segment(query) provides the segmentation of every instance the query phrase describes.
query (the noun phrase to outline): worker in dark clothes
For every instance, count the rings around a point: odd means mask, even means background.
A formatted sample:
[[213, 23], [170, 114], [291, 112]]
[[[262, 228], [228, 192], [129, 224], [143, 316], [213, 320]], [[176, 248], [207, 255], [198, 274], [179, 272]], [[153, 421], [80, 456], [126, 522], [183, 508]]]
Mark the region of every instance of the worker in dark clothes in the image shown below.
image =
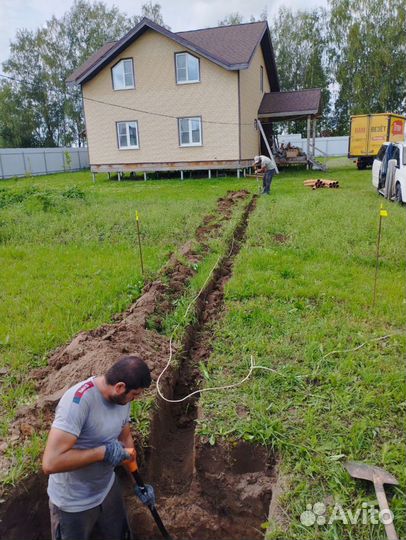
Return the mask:
[[273, 177], [276, 172], [275, 166], [272, 160], [266, 156], [260, 155], [254, 157], [254, 167], [256, 173], [264, 173], [263, 180], [263, 189], [262, 194], [270, 195], [270, 189]]
[[[134, 356], [120, 358], [104, 375], [92, 377], [75, 385], [65, 392], [57, 407], [55, 418], [51, 428], [42, 461], [44, 474], [49, 475], [48, 492], [50, 505], [52, 540], [87, 540], [96, 526], [99, 537], [108, 540], [123, 540], [131, 537], [120, 488], [114, 472], [115, 467], [131, 457], [125, 448], [134, 448], [130, 427], [130, 402], [140, 397], [144, 389], [150, 386], [151, 378], [149, 369], [143, 360]], [[154, 489], [147, 485], [146, 495], [141, 495], [138, 487], [134, 489], [145, 505], [155, 503]]]

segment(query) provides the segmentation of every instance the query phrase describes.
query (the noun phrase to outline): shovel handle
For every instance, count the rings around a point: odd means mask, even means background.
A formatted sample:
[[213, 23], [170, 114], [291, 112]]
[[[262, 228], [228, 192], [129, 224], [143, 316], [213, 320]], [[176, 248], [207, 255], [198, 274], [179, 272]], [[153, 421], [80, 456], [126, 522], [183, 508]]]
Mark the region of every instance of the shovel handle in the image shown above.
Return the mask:
[[130, 455], [130, 459], [123, 461], [122, 464], [129, 472], [133, 474], [137, 472], [138, 468], [136, 457], [136, 452], [135, 448], [125, 448], [126, 452]]
[[[386, 494], [384, 488], [383, 483], [378, 480], [374, 477], [374, 482], [375, 490], [380, 510], [384, 517], [388, 516], [391, 512], [387, 501]], [[399, 540], [392, 520], [390, 523], [384, 523], [385, 530], [388, 538], [388, 540]]]
[[[148, 507], [154, 519], [156, 524], [162, 535], [165, 540], [172, 540], [172, 539], [165, 527], [155, 506], [150, 505]], [[134, 479], [137, 484], [143, 493], [145, 491], [145, 484], [140, 474], [137, 469], [133, 474]]]

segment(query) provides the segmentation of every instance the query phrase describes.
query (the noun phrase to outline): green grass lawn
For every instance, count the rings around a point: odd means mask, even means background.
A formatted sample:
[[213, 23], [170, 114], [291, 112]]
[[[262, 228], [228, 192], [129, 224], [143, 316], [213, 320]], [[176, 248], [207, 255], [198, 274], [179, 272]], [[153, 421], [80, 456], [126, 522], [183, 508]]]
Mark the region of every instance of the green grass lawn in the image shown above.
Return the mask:
[[[2, 391], [0, 401], [0, 436], [5, 434], [17, 408], [32, 398], [32, 388], [27, 374], [31, 368], [44, 365], [51, 350], [67, 341], [80, 331], [96, 327], [111, 320], [112, 315], [121, 312], [138, 297], [145, 280], [153, 279], [172, 251], [192, 237], [203, 216], [214, 209], [217, 199], [225, 194], [227, 190], [242, 188], [248, 181], [234, 179], [169, 181], [109, 181], [106, 175], [98, 175], [94, 185], [88, 172], [14, 180], [4, 181], [0, 184], [0, 340], [1, 367], [6, 370], [6, 375], [2, 374]], [[140, 217], [146, 277], [142, 278], [137, 244], [135, 214], [137, 209]]]
[[[383, 467], [396, 476], [402, 484], [389, 492], [394, 496], [390, 502], [400, 534], [404, 526], [405, 448], [404, 440], [405, 400], [404, 369], [405, 345], [404, 327], [405, 319], [405, 209], [379, 198], [371, 186], [371, 172], [344, 168], [316, 174], [339, 180], [341, 188], [312, 190], [303, 186], [303, 178], [314, 177], [314, 173], [292, 172], [275, 178], [270, 197], [261, 197], [249, 225], [247, 242], [236, 259], [233, 276], [226, 288], [226, 317], [216, 325], [214, 351], [209, 362], [207, 386], [227, 384], [240, 380], [248, 371], [251, 353], [258, 364], [276, 371], [255, 370], [250, 380], [241, 387], [232, 391], [202, 394], [203, 417], [198, 432], [213, 442], [219, 438], [242, 439], [272, 446], [279, 457], [288, 488], [281, 499], [284, 525], [271, 524], [267, 537], [274, 539], [382, 539], [386, 537], [382, 525], [343, 524], [340, 520], [329, 521], [335, 503], [342, 503], [344, 511], [362, 509], [362, 503], [374, 503], [376, 497], [370, 486], [352, 480], [341, 464], [347, 459], [361, 461]], [[379, 209], [382, 202], [390, 213], [383, 223], [376, 306], [372, 306]], [[325, 503], [327, 524], [306, 526], [300, 522], [300, 514], [318, 502]], [[365, 346], [355, 351], [327, 355], [332, 351], [353, 349], [365, 342]], [[388, 339], [371, 341], [387, 335]]]
[[[233, 383], [247, 375], [251, 353], [256, 363], [276, 371], [255, 370], [249, 381], [233, 391], [202, 394], [198, 432], [212, 441], [242, 439], [274, 448], [287, 486], [281, 500], [284, 523], [271, 525], [268, 535], [271, 540], [383, 539], [385, 535], [382, 525], [346, 525], [339, 521], [306, 527], [299, 519], [309, 504], [325, 503], [327, 521], [336, 501], [352, 511], [376, 500], [372, 489], [351, 479], [341, 465], [345, 459], [358, 460], [384, 467], [398, 478], [402, 485], [391, 490], [391, 503], [399, 533], [404, 522], [405, 452], [403, 433], [406, 401], [404, 388], [405, 236], [405, 209], [385, 201], [372, 188], [370, 171], [356, 171], [354, 164], [331, 161], [329, 173], [286, 170], [274, 179], [270, 197], [261, 197], [250, 219], [246, 242], [235, 261], [234, 273], [226, 289], [226, 315], [214, 325], [214, 350], [204, 375], [207, 386]], [[140, 212], [147, 279], [153, 279], [171, 251], [191, 237], [202, 216], [215, 208], [215, 201], [229, 189], [247, 188], [256, 193], [256, 182], [252, 179], [175, 180], [119, 183], [100, 176], [93, 185], [89, 172], [3, 182], [0, 186], [0, 255], [2, 270], [0, 281], [0, 353], [7, 372], [2, 384], [1, 413], [3, 435], [17, 407], [33, 397], [27, 374], [32, 367], [45, 364], [48, 353], [80, 331], [96, 327], [127, 307], [139, 295], [144, 281], [141, 275], [135, 235], [135, 209]], [[180, 321], [188, 302], [202, 285], [224, 244], [219, 242], [202, 263], [175, 312], [168, 316], [163, 329], [169, 334]], [[390, 213], [383, 223], [376, 306], [372, 305], [379, 209], [382, 202]], [[341, 188], [312, 190], [303, 186], [303, 179], [320, 176], [339, 180]], [[355, 348], [367, 342], [357, 351], [331, 353]]]

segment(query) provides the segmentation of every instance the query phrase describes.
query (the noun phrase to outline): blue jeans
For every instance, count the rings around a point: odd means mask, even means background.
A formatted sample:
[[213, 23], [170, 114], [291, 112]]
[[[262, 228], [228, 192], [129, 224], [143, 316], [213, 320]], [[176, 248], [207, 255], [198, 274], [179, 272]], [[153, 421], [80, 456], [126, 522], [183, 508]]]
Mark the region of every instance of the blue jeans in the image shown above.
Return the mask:
[[265, 194], [269, 194], [272, 181], [272, 179], [275, 173], [275, 169], [271, 169], [266, 172], [263, 177], [263, 193]]

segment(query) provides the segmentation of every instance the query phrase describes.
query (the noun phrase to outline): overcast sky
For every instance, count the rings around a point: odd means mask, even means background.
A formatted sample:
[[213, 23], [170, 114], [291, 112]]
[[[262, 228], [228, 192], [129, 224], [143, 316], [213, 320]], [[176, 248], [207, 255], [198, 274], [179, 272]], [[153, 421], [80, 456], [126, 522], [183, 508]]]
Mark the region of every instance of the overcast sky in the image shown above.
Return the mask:
[[[271, 3], [263, 0], [156, 0], [160, 5], [165, 24], [169, 25], [174, 32], [185, 30], [208, 27], [217, 25], [218, 21], [233, 12], [240, 12], [248, 22], [250, 15], [258, 17], [266, 6], [268, 14], [268, 18], [277, 12], [278, 8], [283, 5], [296, 10], [304, 7], [308, 9], [321, 5], [325, 6], [327, 0], [307, 0], [305, 4], [302, 0], [275, 0]], [[61, 2], [49, 0], [0, 0], [0, 64], [9, 58], [9, 43], [14, 39], [18, 28], [26, 28], [33, 30], [41, 26], [54, 15], [59, 18], [73, 5], [74, 0], [65, 0]], [[130, 15], [141, 14], [141, 6], [148, 0], [103, 0], [109, 6], [116, 5], [120, 10]]]

